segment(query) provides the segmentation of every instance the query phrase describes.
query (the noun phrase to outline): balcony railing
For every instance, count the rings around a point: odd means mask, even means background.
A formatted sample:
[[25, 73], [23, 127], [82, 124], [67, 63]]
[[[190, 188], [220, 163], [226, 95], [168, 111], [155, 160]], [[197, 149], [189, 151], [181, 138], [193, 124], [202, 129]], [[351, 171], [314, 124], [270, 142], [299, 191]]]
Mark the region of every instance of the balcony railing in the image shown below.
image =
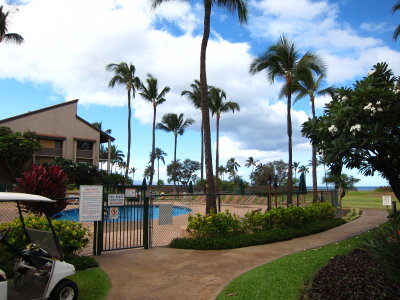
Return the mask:
[[79, 158], [83, 158], [92, 159], [93, 157], [93, 151], [91, 150], [83, 150], [77, 149], [76, 157]]
[[36, 152], [36, 156], [57, 157], [62, 157], [62, 148], [42, 148]]

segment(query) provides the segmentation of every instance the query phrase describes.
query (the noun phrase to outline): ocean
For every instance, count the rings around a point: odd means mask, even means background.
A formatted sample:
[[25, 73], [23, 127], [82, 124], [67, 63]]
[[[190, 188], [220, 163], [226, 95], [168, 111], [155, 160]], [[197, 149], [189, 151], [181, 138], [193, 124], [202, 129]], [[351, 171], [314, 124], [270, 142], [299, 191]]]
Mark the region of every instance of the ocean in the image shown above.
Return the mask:
[[[369, 191], [374, 190], [380, 186], [356, 186], [358, 191]], [[326, 186], [318, 186], [318, 189], [325, 190], [326, 190]], [[330, 190], [334, 188], [333, 187], [332, 185], [328, 185], [328, 189]], [[308, 191], [309, 190], [312, 190], [312, 186], [307, 186]]]

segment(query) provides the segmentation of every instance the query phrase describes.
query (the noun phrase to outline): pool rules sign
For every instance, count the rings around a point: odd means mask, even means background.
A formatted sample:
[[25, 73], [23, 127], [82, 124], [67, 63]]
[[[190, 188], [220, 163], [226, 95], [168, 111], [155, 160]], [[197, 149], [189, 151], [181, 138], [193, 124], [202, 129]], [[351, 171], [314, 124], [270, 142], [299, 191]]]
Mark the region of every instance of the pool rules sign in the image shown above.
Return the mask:
[[103, 186], [85, 186], [81, 185], [80, 188], [79, 212], [79, 221], [84, 222], [102, 221], [102, 208], [103, 190]]

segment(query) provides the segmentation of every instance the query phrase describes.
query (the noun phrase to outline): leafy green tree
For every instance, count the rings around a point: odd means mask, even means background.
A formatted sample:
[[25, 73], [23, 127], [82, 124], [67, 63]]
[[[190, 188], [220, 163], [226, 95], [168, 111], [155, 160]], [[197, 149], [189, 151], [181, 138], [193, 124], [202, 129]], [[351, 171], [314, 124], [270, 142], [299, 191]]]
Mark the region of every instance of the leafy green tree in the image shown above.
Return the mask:
[[12, 180], [21, 175], [24, 170], [25, 165], [32, 159], [35, 152], [41, 148], [40, 144], [37, 142], [34, 134], [28, 131], [26, 132], [13, 132], [10, 128], [6, 127], [0, 127], [0, 163], [8, 172]]
[[[219, 134], [220, 122], [221, 114], [230, 111], [233, 113], [236, 111], [240, 111], [240, 107], [239, 104], [233, 101], [223, 101], [226, 99], [226, 95], [225, 91], [215, 87], [211, 87], [209, 92], [210, 98], [210, 107], [212, 114], [216, 116], [216, 177], [219, 181], [218, 169], [219, 163]], [[219, 188], [218, 183], [216, 186], [216, 191], [218, 194]]]
[[275, 179], [279, 187], [280, 186], [287, 181], [288, 168], [288, 164], [282, 160], [274, 161], [263, 164], [261, 163], [257, 165], [254, 171], [249, 178], [254, 182], [255, 185], [266, 185], [270, 176]]
[[[315, 96], [320, 96], [329, 95], [333, 96], [333, 87], [322, 88], [326, 77], [325, 71], [323, 74], [318, 75], [310, 70], [309, 71], [302, 73], [294, 84], [293, 87], [293, 92], [297, 94], [294, 103], [307, 96], [308, 96], [311, 104], [312, 112], [312, 117], [315, 118], [316, 117], [315, 108]], [[312, 147], [312, 164], [311, 162], [312, 169], [313, 191], [313, 202], [318, 202], [318, 197], [317, 166], [317, 153], [315, 147]]]
[[[165, 115], [164, 115], [162, 119], [162, 122], [157, 124], [156, 128], [167, 132], [172, 132], [174, 135], [174, 161], [176, 164], [176, 161], [177, 139], [178, 135], [183, 135], [184, 132], [186, 128], [195, 122], [193, 119], [189, 118], [185, 120], [184, 118], [184, 114], [182, 112], [178, 117], [178, 115], [174, 113], [170, 113]], [[175, 180], [174, 182], [174, 187], [175, 185]]]
[[[212, 161], [211, 140], [209, 113], [209, 109], [208, 88], [206, 72], [206, 53], [208, 41], [210, 33], [210, 29], [212, 5], [215, 4], [221, 7], [224, 7], [233, 13], [237, 12], [240, 23], [246, 23], [248, 14], [246, 1], [242, 0], [203, 0], [204, 8], [204, 20], [203, 22], [204, 26], [200, 55], [200, 83], [201, 99], [202, 121], [204, 133], [205, 163], [206, 167], [207, 193], [206, 208], [206, 213], [208, 213], [212, 210], [217, 212], [216, 201], [216, 197], [213, 195], [215, 191]], [[161, 4], [173, 0], [152, 0], [152, 5], [154, 9]], [[188, 2], [188, 0], [179, 0], [183, 2]]]
[[294, 43], [282, 35], [277, 43], [271, 46], [261, 55], [253, 60], [250, 66], [250, 73], [254, 74], [264, 70], [267, 72], [268, 78], [272, 84], [277, 76], [285, 79], [285, 84], [283, 88], [285, 96], [287, 96], [287, 125], [289, 166], [288, 171], [287, 202], [290, 206], [292, 203], [292, 168], [292, 132], [291, 109], [291, 98], [293, 90], [293, 85], [302, 73], [312, 70], [318, 73], [318, 74], [323, 72], [324, 68], [322, 63], [318, 56], [311, 52], [308, 52], [301, 56]]
[[303, 124], [302, 132], [305, 137], [309, 138], [319, 153], [323, 154], [325, 160], [330, 169], [331, 174], [340, 175], [343, 165], [350, 169], [356, 168], [366, 176], [370, 176], [377, 172], [389, 182], [397, 198], [400, 199], [400, 161], [399, 157], [400, 139], [399, 123], [400, 117], [400, 87], [398, 78], [394, 76], [387, 63], [377, 63], [373, 68], [369, 75], [354, 84], [353, 88], [341, 88], [336, 90], [332, 101], [326, 105], [324, 116], [311, 119]]
[[[400, 25], [398, 25], [395, 29], [393, 36], [393, 38], [396, 42], [397, 40], [397, 39], [400, 33]], [[400, 1], [397, 1], [393, 7], [392, 9], [393, 13], [394, 13], [399, 10], [400, 10]]]
[[8, 20], [7, 20], [10, 14], [10, 11], [5, 12], [3, 4], [0, 7], [0, 43], [3, 42], [12, 42], [17, 44], [21, 44], [24, 40], [22, 36], [16, 33], [9, 33], [8, 30]]
[[168, 182], [178, 182], [183, 185], [188, 185], [190, 181], [197, 182], [198, 178], [196, 173], [200, 170], [200, 163], [189, 159], [185, 159], [182, 163], [179, 159], [175, 162], [171, 162], [167, 167]]
[[112, 63], [107, 65], [105, 70], [114, 72], [114, 76], [112, 78], [109, 83], [109, 87], [114, 88], [115, 85], [120, 85], [125, 86], [127, 91], [128, 101], [128, 147], [126, 164], [125, 171], [126, 184], [128, 180], [129, 164], [130, 164], [131, 142], [131, 97], [134, 98], [136, 89], [140, 87], [141, 83], [139, 77], [135, 76], [136, 69], [134, 65], [130, 64], [129, 65], [125, 62], [122, 62], [118, 64]]
[[144, 177], [148, 180], [150, 177], [151, 176], [152, 172], [154, 176], [155, 170], [151, 168], [151, 165], [147, 165], [149, 166], [146, 166], [145, 170], [144, 168], [143, 177]]
[[357, 191], [357, 187], [354, 185], [360, 181], [361, 180], [352, 176], [348, 176], [347, 174], [341, 174], [337, 175], [333, 173], [328, 173], [326, 177], [323, 178], [323, 182], [327, 184], [334, 184], [336, 190], [337, 189], [338, 189], [339, 197], [339, 207], [342, 208], [342, 200], [344, 197], [347, 191], [353, 190]]
[[140, 95], [146, 100], [152, 104], [153, 108], [153, 116], [152, 139], [152, 148], [151, 161], [150, 161], [152, 172], [150, 172], [150, 176], [149, 185], [151, 186], [153, 182], [154, 169], [155, 151], [155, 138], [156, 114], [157, 106], [162, 104], [166, 101], [165, 96], [170, 90], [169, 86], [164, 87], [159, 93], [158, 88], [158, 80], [152, 74], [147, 74], [146, 83], [147, 81], [147, 87], [142, 83], [140, 87]]
[[241, 167], [241, 165], [236, 161], [237, 160], [233, 157], [229, 159], [226, 164], [226, 168], [229, 174], [229, 178], [231, 181], [235, 181], [237, 172], [239, 167]]

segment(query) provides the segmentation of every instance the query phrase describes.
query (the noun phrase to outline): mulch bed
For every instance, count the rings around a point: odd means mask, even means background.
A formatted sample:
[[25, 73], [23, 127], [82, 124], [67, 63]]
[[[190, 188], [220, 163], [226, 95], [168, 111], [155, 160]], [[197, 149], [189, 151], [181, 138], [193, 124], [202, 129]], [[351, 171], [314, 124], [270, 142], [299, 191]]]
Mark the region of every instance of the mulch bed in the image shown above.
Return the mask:
[[318, 300], [357, 299], [357, 300], [400, 299], [400, 283], [396, 282], [387, 277], [380, 264], [375, 261], [367, 251], [357, 249], [345, 255], [337, 256], [331, 259], [330, 263], [321, 269], [317, 274], [314, 279], [306, 297], [305, 298]]

